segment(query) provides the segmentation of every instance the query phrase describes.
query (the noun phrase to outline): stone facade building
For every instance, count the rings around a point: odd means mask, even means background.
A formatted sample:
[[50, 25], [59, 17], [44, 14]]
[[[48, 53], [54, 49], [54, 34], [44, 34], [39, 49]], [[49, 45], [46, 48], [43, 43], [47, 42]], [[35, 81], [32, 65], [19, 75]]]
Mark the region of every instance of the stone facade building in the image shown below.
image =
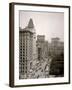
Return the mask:
[[28, 26], [23, 29], [20, 28], [19, 35], [19, 78], [21, 79], [25, 78], [29, 78], [29, 74], [32, 62], [34, 59], [36, 55], [36, 38], [34, 25], [32, 20], [31, 18], [28, 24]]
[[50, 45], [50, 47], [48, 48], [50, 48], [49, 52], [52, 58], [51, 64], [50, 67], [50, 73], [49, 71], [50, 76], [61, 77], [65, 76], [64, 75], [64, 42], [60, 41], [60, 40], [57, 36], [56, 38], [52, 38]]
[[36, 43], [37, 51], [38, 60], [46, 58], [48, 58], [48, 41], [45, 40], [45, 35], [37, 35], [37, 39]]
[[57, 55], [63, 53], [64, 51], [64, 42], [60, 41], [60, 40], [57, 36], [56, 38], [52, 38], [51, 41], [49, 48], [49, 52], [53, 57], [53, 55]]

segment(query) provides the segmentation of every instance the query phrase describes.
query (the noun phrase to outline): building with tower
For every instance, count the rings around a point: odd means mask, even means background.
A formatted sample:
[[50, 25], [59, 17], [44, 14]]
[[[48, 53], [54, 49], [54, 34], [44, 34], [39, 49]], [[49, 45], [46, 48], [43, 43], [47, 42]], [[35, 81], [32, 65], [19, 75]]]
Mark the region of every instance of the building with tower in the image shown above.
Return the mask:
[[36, 59], [36, 35], [34, 25], [32, 19], [30, 19], [28, 25], [23, 29], [20, 28], [19, 33], [19, 79], [22, 79], [29, 78], [29, 76], [30, 70], [32, 65], [31, 65], [33, 60], [34, 60], [35, 57]]

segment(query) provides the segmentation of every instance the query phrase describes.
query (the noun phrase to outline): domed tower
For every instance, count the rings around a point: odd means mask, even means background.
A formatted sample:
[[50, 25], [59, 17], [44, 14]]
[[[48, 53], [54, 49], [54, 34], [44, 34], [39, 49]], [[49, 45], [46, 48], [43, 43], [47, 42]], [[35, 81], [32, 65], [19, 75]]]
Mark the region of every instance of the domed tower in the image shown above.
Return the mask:
[[33, 60], [36, 58], [36, 35], [34, 26], [33, 21], [34, 20], [30, 19], [28, 24], [29, 25], [24, 28], [25, 29], [20, 29], [19, 34], [19, 48], [20, 46], [19, 50], [20, 49], [19, 53], [20, 51], [19, 56], [20, 56], [19, 61], [20, 62], [19, 67], [19, 78], [21, 79], [26, 78], [30, 78], [29, 75], [29, 74]]

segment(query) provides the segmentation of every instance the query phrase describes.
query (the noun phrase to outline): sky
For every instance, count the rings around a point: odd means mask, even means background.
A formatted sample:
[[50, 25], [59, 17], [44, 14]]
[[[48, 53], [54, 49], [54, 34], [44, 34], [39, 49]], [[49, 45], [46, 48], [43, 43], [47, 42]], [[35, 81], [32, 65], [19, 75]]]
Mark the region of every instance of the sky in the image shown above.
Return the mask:
[[19, 11], [19, 20], [20, 26], [21, 28], [25, 28], [27, 26], [30, 19], [31, 17], [33, 19], [34, 27], [35, 25], [36, 35], [45, 35], [45, 39], [49, 41], [51, 41], [51, 38], [59, 37], [61, 41], [64, 41], [64, 13], [60, 12], [61, 13], [58, 13], [54, 12], [56, 13], [52, 12], [38, 12], [30, 11], [32, 12], [26, 11]]

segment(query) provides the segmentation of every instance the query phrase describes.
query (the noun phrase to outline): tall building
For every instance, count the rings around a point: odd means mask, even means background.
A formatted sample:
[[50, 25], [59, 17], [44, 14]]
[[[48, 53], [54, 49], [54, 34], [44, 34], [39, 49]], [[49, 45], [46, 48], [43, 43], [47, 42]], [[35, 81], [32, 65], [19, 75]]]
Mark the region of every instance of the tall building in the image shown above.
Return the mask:
[[36, 44], [37, 48], [37, 52], [38, 60], [46, 58], [48, 58], [48, 41], [45, 40], [45, 35], [38, 35], [37, 38]]
[[56, 77], [63, 77], [64, 75], [64, 42], [60, 41], [60, 39], [56, 37], [57, 38], [52, 38], [52, 40], [50, 44], [50, 52], [49, 50], [51, 57], [52, 55], [52, 59], [50, 67], [50, 73], [49, 71], [50, 77], [52, 75]]
[[30, 70], [32, 65], [32, 61], [33, 61], [35, 57], [36, 59], [36, 35], [34, 25], [32, 19], [30, 19], [28, 25], [29, 26], [27, 26], [23, 29], [20, 28], [19, 35], [19, 78], [21, 79], [30, 78], [29, 75]]
[[36, 71], [36, 75], [35, 73], [36, 78], [48, 78], [49, 76], [49, 70], [51, 59], [48, 55], [48, 41], [45, 40], [45, 35], [37, 35], [36, 48], [37, 46], [37, 54], [38, 60], [37, 58], [38, 61], [36, 65], [37, 66], [36, 69], [37, 67]]
[[52, 38], [50, 45], [50, 51], [51, 55], [57, 55], [63, 53], [64, 49], [64, 42], [60, 41], [60, 40], [57, 36], [56, 38]]

